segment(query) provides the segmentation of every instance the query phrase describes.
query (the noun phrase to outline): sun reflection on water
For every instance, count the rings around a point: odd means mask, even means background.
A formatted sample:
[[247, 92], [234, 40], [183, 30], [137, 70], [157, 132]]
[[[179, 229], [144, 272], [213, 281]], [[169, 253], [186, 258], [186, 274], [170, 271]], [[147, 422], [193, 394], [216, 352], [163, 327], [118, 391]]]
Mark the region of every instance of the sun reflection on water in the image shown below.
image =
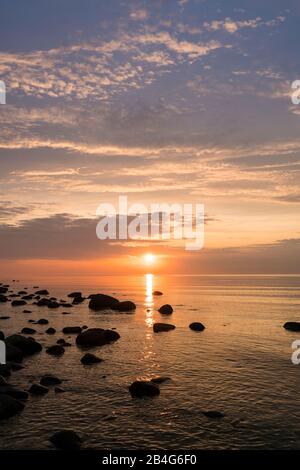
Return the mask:
[[153, 322], [153, 274], [149, 273], [145, 275], [145, 294], [146, 294], [145, 298], [146, 316], [146, 323], [148, 326], [152, 326]]

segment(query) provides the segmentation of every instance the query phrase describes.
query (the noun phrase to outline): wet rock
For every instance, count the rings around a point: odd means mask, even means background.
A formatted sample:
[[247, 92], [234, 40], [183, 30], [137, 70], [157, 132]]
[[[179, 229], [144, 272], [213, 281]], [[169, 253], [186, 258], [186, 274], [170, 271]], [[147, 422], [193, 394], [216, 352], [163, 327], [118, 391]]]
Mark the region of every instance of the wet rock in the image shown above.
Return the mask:
[[82, 328], [82, 330], [88, 329], [88, 326], [86, 325], [84, 325], [80, 328]]
[[27, 309], [23, 310], [23, 313], [32, 313], [32, 311], [30, 310], [25, 310]]
[[41, 344], [36, 341], [32, 338], [28, 338], [21, 335], [16, 334], [10, 336], [6, 338], [6, 344], [12, 346], [13, 346], [18, 349], [22, 352], [24, 356], [29, 356], [41, 351], [43, 349], [42, 348]]
[[57, 344], [61, 345], [65, 347], [69, 347], [72, 346], [71, 343], [65, 341], [65, 339], [58, 339], [57, 342]]
[[166, 332], [172, 330], [174, 330], [176, 328], [175, 325], [164, 323], [154, 323], [153, 326], [153, 330], [155, 333], [160, 332]]
[[116, 304], [112, 306], [112, 309], [116, 311], [124, 312], [128, 312], [133, 311], [136, 309], [136, 305], [131, 301], [121, 301]]
[[194, 322], [189, 325], [189, 328], [194, 331], [202, 331], [206, 328], [205, 327], [202, 323], [198, 322]]
[[44, 375], [40, 380], [40, 384], [43, 386], [47, 387], [61, 384], [63, 382], [59, 378], [52, 375]]
[[63, 303], [59, 305], [66, 308], [71, 308], [74, 306], [72, 304], [68, 303]]
[[46, 349], [47, 354], [55, 356], [60, 356], [64, 354], [65, 350], [63, 346], [56, 344], [57, 345], [50, 346], [50, 347]]
[[6, 344], [6, 360], [10, 362], [15, 362], [17, 363], [22, 362], [24, 356], [21, 350], [18, 348], [12, 345], [8, 344]]
[[45, 332], [46, 334], [51, 335], [55, 334], [56, 332], [57, 331], [53, 328], [52, 327], [48, 328]]
[[0, 320], [3, 320], [10, 319], [10, 316], [0, 316]]
[[27, 304], [28, 303], [24, 300], [13, 300], [11, 303], [12, 306], [22, 306]]
[[44, 295], [42, 296], [46, 295], [50, 295], [49, 294], [48, 290], [44, 289], [40, 290], [39, 290], [35, 292], [35, 295]]
[[165, 382], [166, 381], [171, 380], [171, 378], [170, 377], [158, 376], [159, 377], [155, 377], [151, 379], [151, 383], [152, 382], [156, 384], [160, 384]]
[[75, 305], [79, 304], [83, 302], [84, 302], [85, 298], [83, 297], [75, 297], [73, 300], [72, 304]]
[[0, 294], [4, 294], [8, 291], [8, 287], [1, 286], [0, 289]]
[[167, 315], [169, 315], [173, 313], [173, 309], [171, 305], [167, 304], [166, 304], [162, 306], [161, 306], [158, 311], [162, 314]]
[[91, 296], [89, 304], [89, 308], [92, 310], [97, 311], [108, 309], [110, 309], [114, 306], [119, 303], [118, 299], [115, 298], [108, 295], [100, 294], [96, 294]]
[[92, 328], [84, 331], [79, 334], [76, 339], [76, 343], [79, 345], [88, 346], [101, 346], [117, 340], [121, 337], [116, 331], [110, 330], [106, 330], [99, 328]]
[[140, 398], [148, 396], [150, 397], [159, 395], [160, 393], [159, 387], [150, 381], [135, 381], [130, 385], [129, 390], [132, 397], [136, 397]]
[[9, 365], [7, 364], [0, 364], [0, 375], [3, 377], [10, 377], [11, 373], [11, 369]]
[[19, 413], [23, 410], [24, 406], [24, 404], [10, 396], [4, 394], [0, 394], [0, 420], [6, 419], [15, 415]]
[[23, 300], [32, 300], [33, 299], [33, 295], [25, 295], [20, 298]]
[[2, 294], [0, 294], [0, 302], [3, 303], [7, 302], [8, 300], [6, 296]]
[[36, 330], [28, 327], [24, 327], [21, 331], [22, 334], [30, 335], [36, 333]]
[[49, 389], [46, 387], [42, 385], [34, 383], [35, 384], [32, 384], [29, 390], [29, 393], [33, 395], [44, 395], [48, 393]]
[[24, 369], [24, 366], [17, 362], [8, 361], [7, 363], [11, 370], [14, 371], [18, 371]]
[[71, 313], [72, 312], [60, 312], [64, 315], [67, 315]]
[[61, 450], [76, 450], [80, 449], [82, 443], [82, 439], [73, 431], [69, 430], [61, 430], [61, 431], [54, 433], [50, 438], [50, 442], [57, 448]]
[[42, 319], [44, 318], [38, 320], [37, 319], [36, 324], [45, 325], [49, 323], [50, 322], [46, 319]]
[[64, 327], [62, 331], [65, 334], [77, 334], [81, 333], [82, 329], [80, 326], [75, 326], [71, 327]]
[[22, 290], [18, 292], [18, 295], [25, 295], [28, 293], [24, 290]]
[[81, 363], [85, 365], [89, 365], [101, 362], [103, 361], [102, 359], [98, 357], [93, 354], [87, 353], [81, 359]]
[[50, 303], [51, 303], [50, 299], [46, 298], [42, 297], [44, 298], [40, 298], [36, 304], [36, 305], [40, 307], [44, 306], [48, 306], [49, 304]]
[[152, 295], [155, 296], [160, 296], [164, 294], [160, 291], [156, 290], [154, 291], [153, 291]]
[[222, 413], [218, 411], [212, 410], [210, 411], [203, 411], [203, 414], [207, 417], [213, 419], [219, 419], [224, 417], [225, 415]]
[[58, 302], [54, 301], [50, 301], [48, 304], [48, 308], [51, 309], [56, 309], [60, 307], [60, 304]]
[[3, 394], [4, 394], [16, 399], [17, 400], [27, 400], [28, 398], [28, 392], [21, 390], [17, 389], [14, 387], [8, 384], [1, 386], [0, 387], [0, 395]]
[[73, 292], [69, 294], [68, 295], [69, 298], [74, 298], [78, 297], [80, 298], [82, 297], [82, 293], [80, 292]]
[[300, 331], [300, 322], [287, 322], [282, 326], [286, 329], [290, 331], [296, 331], [296, 332]]

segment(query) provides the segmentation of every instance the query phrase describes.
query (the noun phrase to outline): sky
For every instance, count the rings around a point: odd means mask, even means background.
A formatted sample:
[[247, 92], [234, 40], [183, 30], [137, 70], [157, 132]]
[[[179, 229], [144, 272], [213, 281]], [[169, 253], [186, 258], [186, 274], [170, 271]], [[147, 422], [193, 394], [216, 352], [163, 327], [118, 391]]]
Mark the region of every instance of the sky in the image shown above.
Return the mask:
[[[300, 78], [299, 39], [300, 4], [295, 0], [225, 0], [153, 0], [149, 1], [43, 0], [0, 0], [0, 79], [6, 84], [6, 104], [0, 106], [0, 276], [107, 274], [132, 274], [145, 271], [142, 255], [148, 252], [155, 253], [157, 260], [151, 268], [154, 272], [194, 274], [299, 273], [300, 136], [300, 106], [291, 102], [291, 83]], [[126, 241], [118, 242], [102, 241], [96, 238], [97, 208], [101, 203], [117, 204], [119, 194], [127, 195], [130, 203], [200, 203], [205, 205], [205, 246], [199, 252], [187, 252], [182, 244], [172, 242]]]

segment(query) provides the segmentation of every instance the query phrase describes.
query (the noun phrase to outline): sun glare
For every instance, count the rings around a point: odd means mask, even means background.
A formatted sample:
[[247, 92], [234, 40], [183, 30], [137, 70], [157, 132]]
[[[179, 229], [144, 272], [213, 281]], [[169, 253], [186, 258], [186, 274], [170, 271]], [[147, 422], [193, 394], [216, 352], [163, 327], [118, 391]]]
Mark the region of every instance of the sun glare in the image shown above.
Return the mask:
[[156, 258], [153, 254], [149, 253], [148, 253], [144, 255], [144, 262], [148, 265], [153, 264], [155, 262]]

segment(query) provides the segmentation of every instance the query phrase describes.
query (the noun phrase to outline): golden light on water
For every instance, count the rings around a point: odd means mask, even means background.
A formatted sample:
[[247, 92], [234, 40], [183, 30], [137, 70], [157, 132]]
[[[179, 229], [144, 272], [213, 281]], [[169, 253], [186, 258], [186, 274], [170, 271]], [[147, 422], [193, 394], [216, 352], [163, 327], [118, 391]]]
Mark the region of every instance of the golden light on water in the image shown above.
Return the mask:
[[144, 262], [148, 265], [153, 265], [151, 264], [155, 263], [156, 259], [155, 255], [151, 254], [152, 253], [148, 253], [144, 255]]
[[153, 274], [149, 273], [145, 275], [145, 294], [146, 294], [145, 298], [146, 316], [146, 323], [150, 326], [152, 326], [153, 320]]

